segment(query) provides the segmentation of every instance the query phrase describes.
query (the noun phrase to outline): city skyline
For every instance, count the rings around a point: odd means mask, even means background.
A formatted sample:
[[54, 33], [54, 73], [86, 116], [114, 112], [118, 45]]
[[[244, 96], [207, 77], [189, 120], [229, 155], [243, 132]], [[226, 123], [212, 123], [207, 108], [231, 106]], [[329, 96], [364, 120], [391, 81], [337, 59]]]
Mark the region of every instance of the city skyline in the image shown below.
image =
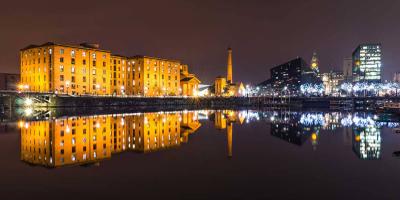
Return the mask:
[[[1, 71], [14, 73], [19, 71], [18, 51], [28, 44], [34, 43], [38, 44], [50, 41], [75, 44], [86, 42], [97, 42], [105, 49], [128, 56], [140, 54], [181, 60], [191, 66], [192, 71], [205, 83], [212, 83], [215, 77], [226, 73], [225, 49], [230, 45], [235, 51], [233, 63], [235, 73], [233, 79], [256, 84], [269, 77], [269, 69], [278, 64], [297, 57], [302, 57], [309, 62], [314, 51], [319, 55], [321, 73], [331, 69], [342, 70], [343, 58], [350, 57], [357, 45], [364, 43], [381, 43], [383, 51], [383, 79], [391, 80], [396, 69], [398, 47], [396, 41], [396, 36], [400, 31], [395, 20], [400, 15], [394, 10], [400, 3], [387, 0], [375, 5], [375, 1], [337, 1], [333, 2], [319, 1], [298, 2], [292, 1], [273, 3], [232, 2], [228, 4], [220, 1], [198, 3], [177, 1], [161, 2], [123, 2], [119, 4], [84, 2], [80, 2], [78, 8], [72, 3], [68, 5], [51, 5], [45, 2], [35, 2], [14, 11], [1, 9], [0, 21], [3, 25], [0, 66]], [[15, 7], [17, 3], [7, 2], [3, 8]], [[151, 16], [147, 14], [149, 9], [154, 9]], [[299, 16], [299, 9], [304, 10]], [[143, 7], [148, 9], [137, 9]]]

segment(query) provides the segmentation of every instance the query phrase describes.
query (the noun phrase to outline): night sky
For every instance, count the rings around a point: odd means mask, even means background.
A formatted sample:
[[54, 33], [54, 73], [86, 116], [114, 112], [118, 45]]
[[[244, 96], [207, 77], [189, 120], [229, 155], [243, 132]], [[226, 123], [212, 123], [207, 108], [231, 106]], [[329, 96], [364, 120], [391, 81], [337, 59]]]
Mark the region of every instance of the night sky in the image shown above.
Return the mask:
[[309, 62], [314, 50], [319, 54], [322, 72], [326, 72], [330, 69], [342, 69], [343, 57], [349, 57], [359, 43], [372, 42], [381, 42], [383, 47], [384, 79], [392, 79], [392, 74], [400, 69], [398, 65], [400, 58], [397, 54], [400, 49], [400, 0], [309, 0], [301, 1], [297, 0], [231, 1], [204, 0], [194, 1], [185, 0], [141, 1], [77, 1], [73, 0], [63, 1], [48, 0], [47, 1], [5, 1], [0, 7], [0, 72], [19, 72], [19, 49], [31, 44], [40, 44], [50, 41], [54, 42], [78, 44], [86, 41], [100, 43], [101, 47], [126, 56], [145, 55], [178, 59], [190, 65], [190, 71], [197, 74], [204, 83], [210, 83], [217, 75], [226, 75], [226, 48], [230, 45], [233, 49], [233, 80], [248, 83], [257, 83], [269, 78], [269, 68], [299, 56]]

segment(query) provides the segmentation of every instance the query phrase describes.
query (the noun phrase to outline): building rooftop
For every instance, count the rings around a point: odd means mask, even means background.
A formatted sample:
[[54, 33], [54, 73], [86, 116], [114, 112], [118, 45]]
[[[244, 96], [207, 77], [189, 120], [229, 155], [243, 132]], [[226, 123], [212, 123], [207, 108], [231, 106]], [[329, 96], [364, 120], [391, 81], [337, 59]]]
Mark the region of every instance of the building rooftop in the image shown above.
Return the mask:
[[60, 46], [72, 48], [83, 49], [89, 49], [106, 52], [111, 52], [110, 50], [106, 50], [98, 48], [101, 47], [97, 44], [82, 43], [78, 45], [71, 45], [56, 43], [52, 42], [48, 42], [40, 45], [38, 45], [32, 44], [20, 50], [21, 51], [29, 50], [30, 49], [43, 47], [52, 46]]
[[144, 58], [153, 59], [166, 61], [173, 62], [179, 62], [180, 64], [180, 60], [174, 59], [169, 59], [156, 57], [148, 56], [140, 55], [136, 55], [130, 58]]

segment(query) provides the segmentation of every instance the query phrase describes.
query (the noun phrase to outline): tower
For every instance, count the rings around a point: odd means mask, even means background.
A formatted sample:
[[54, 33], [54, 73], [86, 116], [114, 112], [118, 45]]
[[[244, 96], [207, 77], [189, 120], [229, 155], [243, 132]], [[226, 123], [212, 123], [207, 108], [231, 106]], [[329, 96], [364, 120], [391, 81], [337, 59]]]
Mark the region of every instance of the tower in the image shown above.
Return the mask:
[[311, 60], [311, 69], [316, 72], [318, 73], [319, 71], [319, 60], [318, 60], [316, 52], [314, 52]]
[[227, 80], [228, 84], [229, 84], [233, 83], [232, 74], [232, 50], [229, 46], [228, 51], [227, 66]]

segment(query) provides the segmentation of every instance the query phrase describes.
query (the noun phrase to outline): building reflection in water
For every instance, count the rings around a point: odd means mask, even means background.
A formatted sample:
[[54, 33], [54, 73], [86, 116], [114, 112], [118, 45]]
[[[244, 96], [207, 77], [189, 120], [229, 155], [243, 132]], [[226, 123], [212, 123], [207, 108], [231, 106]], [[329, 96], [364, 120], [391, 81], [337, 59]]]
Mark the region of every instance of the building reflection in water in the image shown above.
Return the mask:
[[214, 120], [214, 124], [216, 128], [222, 130], [226, 130], [227, 151], [228, 157], [231, 158], [232, 156], [232, 151], [233, 129], [233, 125], [234, 123], [238, 123], [243, 124], [244, 121], [248, 113], [246, 112], [237, 112], [230, 110], [217, 110], [219, 111], [215, 111], [214, 116], [213, 114], [212, 120]]
[[102, 160], [110, 158], [115, 153], [130, 151], [144, 153], [177, 147], [189, 141], [189, 136], [201, 127], [200, 119], [208, 119], [214, 122], [214, 127], [226, 133], [226, 142], [227, 154], [230, 159], [233, 155], [233, 125], [262, 120], [272, 125], [269, 134], [295, 145], [301, 146], [310, 139], [313, 150], [317, 149], [322, 130], [332, 131], [343, 127], [343, 136], [345, 144], [352, 143], [352, 149], [360, 159], [379, 159], [381, 155], [381, 127], [385, 126], [390, 128], [399, 127], [399, 120], [381, 120], [378, 116], [369, 114], [330, 112], [332, 113], [310, 112], [283, 112], [271, 111], [263, 112], [218, 110], [216, 111], [190, 111], [135, 114], [105, 115], [82, 117], [72, 117], [41, 121], [18, 122], [21, 129], [21, 160], [30, 164], [51, 167], [70, 165], [86, 165], [97, 164]]
[[176, 147], [188, 142], [190, 134], [194, 133], [201, 125], [197, 117], [197, 112], [182, 112], [178, 113], [152, 113], [125, 115], [109, 115], [85, 117], [73, 117], [44, 121], [18, 122], [21, 129], [21, 160], [34, 165], [40, 165], [48, 167], [56, 167], [68, 165], [80, 165], [97, 164], [102, 160], [110, 158], [112, 154], [127, 151], [134, 151], [143, 153]]
[[357, 127], [353, 129], [353, 150], [360, 159], [370, 160], [379, 159], [380, 159], [381, 155], [381, 146], [382, 142], [381, 137], [381, 130], [378, 128], [373, 126], [369, 126], [371, 127], [359, 128]]
[[382, 144], [381, 133], [381, 127], [387, 127], [392, 128], [399, 127], [399, 124], [396, 119], [381, 119], [376, 115], [361, 113], [340, 113], [336, 112], [328, 113], [310, 113], [288, 112], [270, 112], [268, 113], [263, 113], [263, 118], [270, 122], [271, 122], [271, 135], [275, 136], [288, 142], [294, 144], [301, 146], [310, 138], [312, 147], [315, 151], [317, 148], [321, 130], [333, 131], [339, 128], [343, 128], [343, 134], [344, 142], [347, 146], [352, 142], [353, 150], [360, 159], [379, 159], [381, 156], [381, 148]]

